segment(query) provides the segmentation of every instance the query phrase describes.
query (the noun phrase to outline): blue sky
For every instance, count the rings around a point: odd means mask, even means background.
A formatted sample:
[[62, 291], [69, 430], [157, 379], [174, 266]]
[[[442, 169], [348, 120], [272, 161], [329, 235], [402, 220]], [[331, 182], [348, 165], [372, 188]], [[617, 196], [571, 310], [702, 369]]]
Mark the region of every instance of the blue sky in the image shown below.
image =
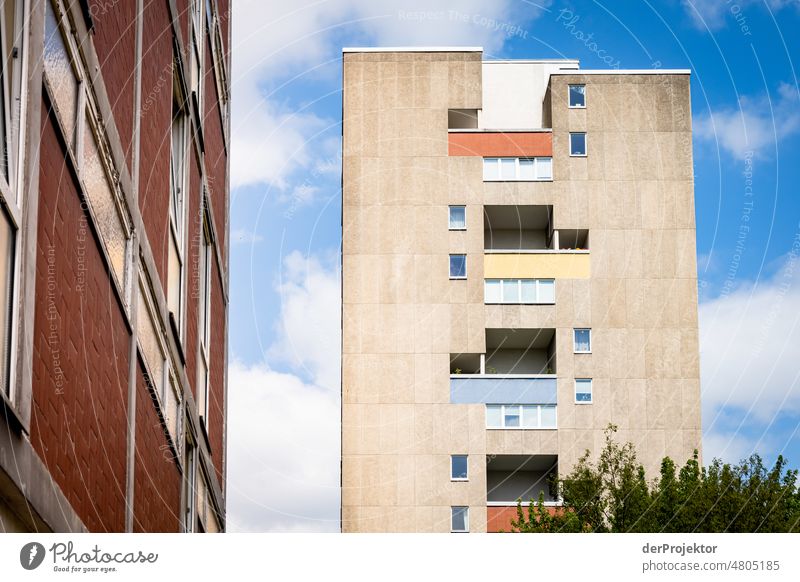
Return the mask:
[[291, 3], [239, 0], [233, 7], [233, 73], [230, 348], [229, 527], [235, 531], [336, 531], [338, 525], [339, 309], [341, 46], [453, 45], [484, 46], [486, 58], [577, 58], [583, 68], [691, 68], [700, 310], [704, 440], [705, 457], [718, 456], [734, 461], [756, 450], [772, 461], [781, 452], [800, 467], [800, 327], [800, 210], [798, 149], [800, 145], [800, 96], [793, 57], [800, 57], [800, 0], [646, 0], [622, 3], [490, 0], [297, 0]]

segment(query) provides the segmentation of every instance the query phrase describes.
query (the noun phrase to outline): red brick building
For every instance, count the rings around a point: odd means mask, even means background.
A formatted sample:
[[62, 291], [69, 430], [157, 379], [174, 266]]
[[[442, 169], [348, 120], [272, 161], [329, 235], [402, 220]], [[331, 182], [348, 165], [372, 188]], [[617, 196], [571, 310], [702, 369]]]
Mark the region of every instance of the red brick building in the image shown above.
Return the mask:
[[225, 522], [228, 261], [230, 0], [5, 0], [0, 15], [0, 307], [0, 531], [223, 531]]

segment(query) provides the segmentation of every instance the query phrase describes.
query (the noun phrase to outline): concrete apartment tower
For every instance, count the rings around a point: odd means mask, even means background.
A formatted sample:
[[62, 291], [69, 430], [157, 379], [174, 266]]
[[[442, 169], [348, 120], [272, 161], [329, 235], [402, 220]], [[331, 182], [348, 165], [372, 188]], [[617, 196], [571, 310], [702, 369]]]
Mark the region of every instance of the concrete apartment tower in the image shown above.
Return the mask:
[[651, 476], [665, 455], [683, 463], [701, 443], [696, 270], [689, 70], [581, 70], [573, 60], [483, 61], [481, 48], [344, 49], [343, 62], [343, 223], [342, 530], [349, 532], [507, 531], [517, 503], [545, 493], [547, 503], [557, 504], [546, 483], [551, 472], [567, 473], [585, 450], [600, 451], [608, 423], [619, 425], [618, 439], [633, 442]]
[[0, 532], [213, 532], [225, 530], [227, 397], [229, 65], [230, 0], [3, 0], [0, 30]]

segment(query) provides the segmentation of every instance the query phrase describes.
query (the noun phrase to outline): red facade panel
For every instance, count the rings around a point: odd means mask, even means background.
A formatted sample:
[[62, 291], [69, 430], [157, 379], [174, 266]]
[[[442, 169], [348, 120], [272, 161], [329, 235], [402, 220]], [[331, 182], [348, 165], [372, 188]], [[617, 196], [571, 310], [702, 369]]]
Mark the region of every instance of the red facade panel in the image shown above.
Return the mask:
[[31, 443], [78, 516], [91, 531], [124, 531], [127, 434], [128, 359], [130, 336], [108, 272], [82, 206], [74, 178], [65, 161], [65, 153], [49, 115], [43, 115], [41, 130], [39, 210], [37, 240], [36, 285], [36, 307], [34, 316], [33, 401], [31, 425]]
[[136, 394], [136, 429], [135, 433], [134, 528], [134, 532], [179, 532], [181, 528], [181, 474], [168, 442], [164, 428], [157, 413], [156, 405], [146, 384], [140, 364], [137, 371]]
[[102, 75], [108, 94], [116, 126], [119, 132], [129, 171], [131, 166], [133, 134], [135, 65], [136, 55], [136, 2], [116, 2], [110, 3], [106, 0], [89, 0], [89, 10], [95, 24], [92, 40], [100, 63]]
[[513, 157], [552, 157], [552, 133], [548, 132], [450, 132], [448, 136], [449, 156], [499, 157], [504, 156]]
[[[487, 509], [487, 533], [493, 533], [504, 532], [508, 533], [512, 531], [512, 527], [511, 522], [518, 519], [516, 506], [489, 506]], [[553, 507], [548, 507], [547, 510], [551, 515], [559, 508]], [[523, 503], [523, 513], [527, 516], [529, 510], [527, 505]]]

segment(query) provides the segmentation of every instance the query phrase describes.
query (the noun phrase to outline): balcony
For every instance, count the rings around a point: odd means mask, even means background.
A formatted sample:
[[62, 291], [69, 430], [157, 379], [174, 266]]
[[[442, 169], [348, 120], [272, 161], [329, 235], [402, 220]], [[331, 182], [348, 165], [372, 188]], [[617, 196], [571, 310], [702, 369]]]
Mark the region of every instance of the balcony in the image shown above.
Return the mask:
[[[532, 406], [545, 405], [554, 409], [556, 402], [556, 380], [555, 329], [486, 329], [487, 354], [451, 354], [450, 372], [451, 376], [451, 403], [477, 403], [491, 405], [523, 405], [526, 409]], [[547, 409], [544, 414], [549, 419], [551, 411]]]
[[487, 460], [487, 532], [511, 531], [511, 521], [517, 519], [516, 507], [518, 502], [521, 502], [526, 512], [531, 499], [538, 503], [540, 494], [544, 494], [544, 505], [551, 511], [556, 511], [560, 503], [551, 489], [551, 482], [558, 474], [558, 457], [554, 455], [488, 455]]

